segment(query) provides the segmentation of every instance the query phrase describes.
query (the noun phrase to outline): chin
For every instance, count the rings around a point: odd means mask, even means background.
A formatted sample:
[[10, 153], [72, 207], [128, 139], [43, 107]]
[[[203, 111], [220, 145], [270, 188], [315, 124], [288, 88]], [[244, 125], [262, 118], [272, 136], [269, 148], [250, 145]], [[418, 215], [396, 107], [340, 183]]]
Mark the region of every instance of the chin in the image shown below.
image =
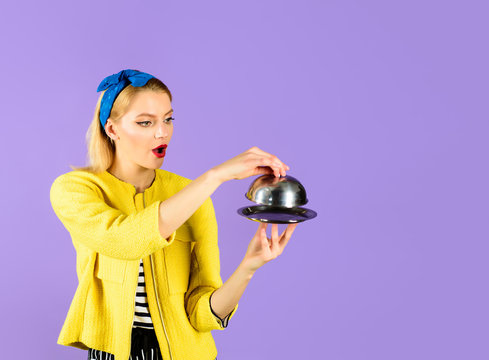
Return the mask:
[[157, 160], [151, 167], [151, 168], [156, 169], [161, 167], [164, 161], [164, 158], [160, 158], [162, 159], [157, 159]]
[[[154, 170], [160, 168], [163, 162], [164, 161], [156, 161], [156, 162], [149, 164], [141, 164], [140, 166], [147, 169]], [[160, 160], [159, 158], [158, 160]]]

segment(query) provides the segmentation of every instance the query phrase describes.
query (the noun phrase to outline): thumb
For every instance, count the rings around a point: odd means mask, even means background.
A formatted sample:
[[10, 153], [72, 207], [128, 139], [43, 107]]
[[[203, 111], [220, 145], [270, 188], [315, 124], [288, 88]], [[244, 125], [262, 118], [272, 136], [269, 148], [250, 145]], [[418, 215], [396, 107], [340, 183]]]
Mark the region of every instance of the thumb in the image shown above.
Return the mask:
[[274, 174], [274, 173], [273, 169], [267, 166], [259, 166], [255, 168], [256, 175]]

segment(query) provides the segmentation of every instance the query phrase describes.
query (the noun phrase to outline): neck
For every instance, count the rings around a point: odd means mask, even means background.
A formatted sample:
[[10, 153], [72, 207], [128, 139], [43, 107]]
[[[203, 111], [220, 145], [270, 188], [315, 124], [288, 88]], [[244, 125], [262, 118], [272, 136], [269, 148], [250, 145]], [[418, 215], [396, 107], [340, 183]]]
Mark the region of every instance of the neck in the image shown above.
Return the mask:
[[133, 185], [136, 189], [136, 193], [141, 193], [152, 185], [156, 175], [156, 171], [152, 169], [143, 168], [135, 169], [124, 168], [120, 166], [115, 162], [111, 166], [107, 171], [120, 180]]

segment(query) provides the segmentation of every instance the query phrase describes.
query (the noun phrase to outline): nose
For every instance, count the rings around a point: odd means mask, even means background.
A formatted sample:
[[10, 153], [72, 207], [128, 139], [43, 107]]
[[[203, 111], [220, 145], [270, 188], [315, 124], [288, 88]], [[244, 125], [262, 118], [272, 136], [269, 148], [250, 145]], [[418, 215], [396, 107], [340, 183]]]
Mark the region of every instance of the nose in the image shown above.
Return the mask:
[[162, 122], [159, 122], [156, 130], [155, 137], [155, 138], [159, 138], [163, 137], [164, 138], [168, 137], [169, 133], [169, 127]]

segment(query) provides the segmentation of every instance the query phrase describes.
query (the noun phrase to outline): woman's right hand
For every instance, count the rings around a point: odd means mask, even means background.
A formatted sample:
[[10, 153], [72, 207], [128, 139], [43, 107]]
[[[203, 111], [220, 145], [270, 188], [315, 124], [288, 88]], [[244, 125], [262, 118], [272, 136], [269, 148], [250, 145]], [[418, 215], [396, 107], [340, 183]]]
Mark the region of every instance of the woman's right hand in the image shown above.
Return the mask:
[[285, 176], [287, 170], [291, 169], [286, 165], [276, 156], [262, 150], [255, 146], [238, 155], [212, 168], [215, 170], [222, 182], [234, 179], [240, 180], [251, 176], [267, 174], [274, 174], [276, 177]]

